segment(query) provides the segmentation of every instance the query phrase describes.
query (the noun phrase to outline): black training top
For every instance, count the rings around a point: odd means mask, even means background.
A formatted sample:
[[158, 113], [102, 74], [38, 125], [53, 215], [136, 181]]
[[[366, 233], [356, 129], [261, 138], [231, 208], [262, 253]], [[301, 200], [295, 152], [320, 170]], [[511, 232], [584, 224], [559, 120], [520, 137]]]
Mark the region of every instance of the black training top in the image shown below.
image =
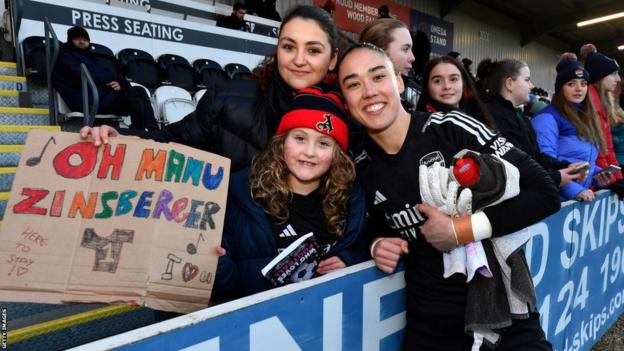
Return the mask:
[[534, 223], [557, 211], [560, 207], [558, 189], [542, 167], [526, 154], [510, 144], [501, 136], [496, 134], [475, 119], [457, 111], [447, 113], [437, 112], [432, 114], [413, 112], [406, 139], [399, 152], [393, 155], [387, 154], [369, 138], [365, 143], [364, 150], [356, 159], [358, 176], [366, 190], [367, 202], [370, 212], [368, 233], [370, 237], [401, 237], [409, 242], [409, 254], [405, 256], [407, 292], [407, 338], [413, 337], [413, 331], [422, 332], [418, 340], [423, 349], [427, 349], [427, 340], [433, 345], [444, 339], [445, 332], [463, 334], [463, 322], [467, 290], [466, 277], [458, 274], [444, 279], [442, 254], [432, 246], [421, 236], [419, 228], [425, 219], [414, 206], [422, 202], [419, 190], [419, 164], [429, 165], [441, 161], [443, 166], [449, 167], [455, 154], [463, 149], [496, 154], [519, 168], [521, 192], [518, 196], [484, 210], [492, 226], [494, 236], [499, 236], [517, 231]]

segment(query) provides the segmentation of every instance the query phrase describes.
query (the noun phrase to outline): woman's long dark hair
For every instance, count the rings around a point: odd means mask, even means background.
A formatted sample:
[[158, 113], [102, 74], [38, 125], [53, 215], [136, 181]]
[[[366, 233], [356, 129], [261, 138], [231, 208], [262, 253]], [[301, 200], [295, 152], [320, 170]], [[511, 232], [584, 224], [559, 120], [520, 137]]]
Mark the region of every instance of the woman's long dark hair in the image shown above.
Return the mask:
[[459, 110], [460, 110], [474, 117], [491, 128], [495, 129], [495, 123], [488, 110], [484, 106], [475, 87], [473, 80], [460, 61], [450, 56], [442, 56], [431, 59], [425, 66], [423, 83], [424, 89], [418, 102], [417, 111], [427, 111], [427, 104], [442, 104], [432, 99], [429, 93], [428, 86], [431, 72], [438, 64], [445, 63], [454, 65], [460, 72], [463, 85], [463, 92], [462, 97], [459, 102]]
[[592, 100], [588, 90], [584, 100], [582, 109], [579, 109], [565, 98], [561, 87], [553, 96], [552, 103], [563, 116], [576, 128], [578, 137], [596, 145], [600, 152], [606, 152], [606, 144]]
[[[274, 116], [274, 120], [268, 121], [269, 130], [275, 130], [282, 115], [285, 113], [292, 102], [293, 96], [293, 90], [282, 78], [277, 67], [277, 61], [276, 52], [266, 56], [258, 66], [253, 71], [253, 78], [259, 82], [261, 92], [266, 98], [272, 111], [272, 116]], [[336, 24], [331, 16], [325, 11], [319, 7], [304, 5], [300, 5], [291, 9], [283, 20], [280, 29], [280, 33], [287, 23], [296, 18], [315, 21], [323, 31], [327, 34], [331, 49], [331, 58], [336, 53], [338, 37]]]

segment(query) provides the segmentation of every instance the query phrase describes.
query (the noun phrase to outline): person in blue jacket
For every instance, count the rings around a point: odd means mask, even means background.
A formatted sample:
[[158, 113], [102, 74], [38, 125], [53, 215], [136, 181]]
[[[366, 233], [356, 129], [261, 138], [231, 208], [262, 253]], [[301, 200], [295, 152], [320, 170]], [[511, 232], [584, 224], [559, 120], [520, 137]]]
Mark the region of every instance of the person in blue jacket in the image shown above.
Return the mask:
[[132, 124], [131, 128], [143, 130], [153, 130], [158, 129], [150, 99], [142, 87], [132, 87], [128, 81], [95, 61], [91, 51], [89, 34], [84, 28], [76, 26], [69, 29], [67, 33], [67, 42], [61, 45], [58, 59], [53, 70], [52, 79], [53, 86], [59, 93], [65, 102], [72, 111], [83, 111], [81, 77], [80, 65], [85, 64], [97, 87], [99, 99], [98, 114], [113, 114], [121, 116], [130, 115]]
[[563, 60], [557, 66], [557, 75], [555, 85], [555, 93], [552, 100], [552, 104], [531, 120], [536, 133], [539, 146], [542, 152], [563, 161], [574, 162], [588, 162], [590, 167], [584, 176], [566, 185], [560, 186], [560, 197], [562, 201], [574, 199], [581, 201], [592, 201], [595, 197], [589, 186], [606, 186], [610, 179], [610, 175], [605, 173], [597, 173], [602, 169], [595, 164], [599, 151], [605, 149], [605, 141], [597, 121], [594, 106], [588, 96], [588, 89], [589, 73], [575, 60]]
[[315, 271], [318, 276], [369, 259], [366, 243], [359, 237], [365, 226], [365, 202], [363, 190], [353, 184], [355, 177], [354, 164], [346, 153], [348, 141], [348, 129], [345, 119], [346, 113], [339, 94], [334, 92], [323, 92], [319, 87], [301, 89], [295, 97], [289, 111], [282, 117], [275, 136], [271, 139], [268, 148], [255, 159], [252, 166], [234, 174], [231, 178], [221, 247], [217, 247], [217, 252], [220, 256], [211, 300], [216, 302], [242, 297], [272, 288], [272, 284], [261, 274], [261, 270], [283, 250], [303, 235], [312, 232], [322, 256]]

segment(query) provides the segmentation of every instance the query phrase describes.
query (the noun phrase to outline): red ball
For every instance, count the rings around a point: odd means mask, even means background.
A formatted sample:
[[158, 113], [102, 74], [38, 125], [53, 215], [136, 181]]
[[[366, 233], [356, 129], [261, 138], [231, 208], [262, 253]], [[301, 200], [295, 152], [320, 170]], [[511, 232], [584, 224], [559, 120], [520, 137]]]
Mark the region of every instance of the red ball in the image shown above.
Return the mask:
[[456, 161], [453, 167], [453, 173], [455, 178], [461, 186], [470, 186], [474, 184], [479, 180], [480, 174], [480, 167], [478, 163], [474, 158], [470, 157], [465, 157]]

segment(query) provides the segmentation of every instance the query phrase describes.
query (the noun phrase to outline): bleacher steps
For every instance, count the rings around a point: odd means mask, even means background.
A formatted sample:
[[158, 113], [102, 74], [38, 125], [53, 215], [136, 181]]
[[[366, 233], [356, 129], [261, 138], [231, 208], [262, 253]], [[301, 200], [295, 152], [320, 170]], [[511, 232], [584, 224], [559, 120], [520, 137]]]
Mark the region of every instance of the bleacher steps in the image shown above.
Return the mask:
[[41, 129], [49, 131], [61, 131], [61, 126], [37, 125], [0, 125], [0, 144], [5, 145], [12, 145], [25, 144], [28, 132], [33, 129]]
[[24, 148], [24, 145], [0, 145], [0, 167], [17, 167], [22, 152]]
[[26, 82], [26, 78], [22, 76], [0, 75], [0, 89], [5, 90], [11, 90], [26, 91], [27, 89]]
[[0, 75], [16, 76], [16, 63], [14, 62], [10, 62], [0, 61]]
[[48, 109], [42, 108], [31, 108], [9, 107], [0, 107], [0, 125], [47, 125], [49, 122]]
[[0, 192], [9, 192], [11, 188], [12, 183], [14, 179], [16, 171], [16, 167], [0, 167]]
[[19, 91], [15, 90], [0, 90], [0, 106], [13, 107], [18, 107], [19, 103]]

